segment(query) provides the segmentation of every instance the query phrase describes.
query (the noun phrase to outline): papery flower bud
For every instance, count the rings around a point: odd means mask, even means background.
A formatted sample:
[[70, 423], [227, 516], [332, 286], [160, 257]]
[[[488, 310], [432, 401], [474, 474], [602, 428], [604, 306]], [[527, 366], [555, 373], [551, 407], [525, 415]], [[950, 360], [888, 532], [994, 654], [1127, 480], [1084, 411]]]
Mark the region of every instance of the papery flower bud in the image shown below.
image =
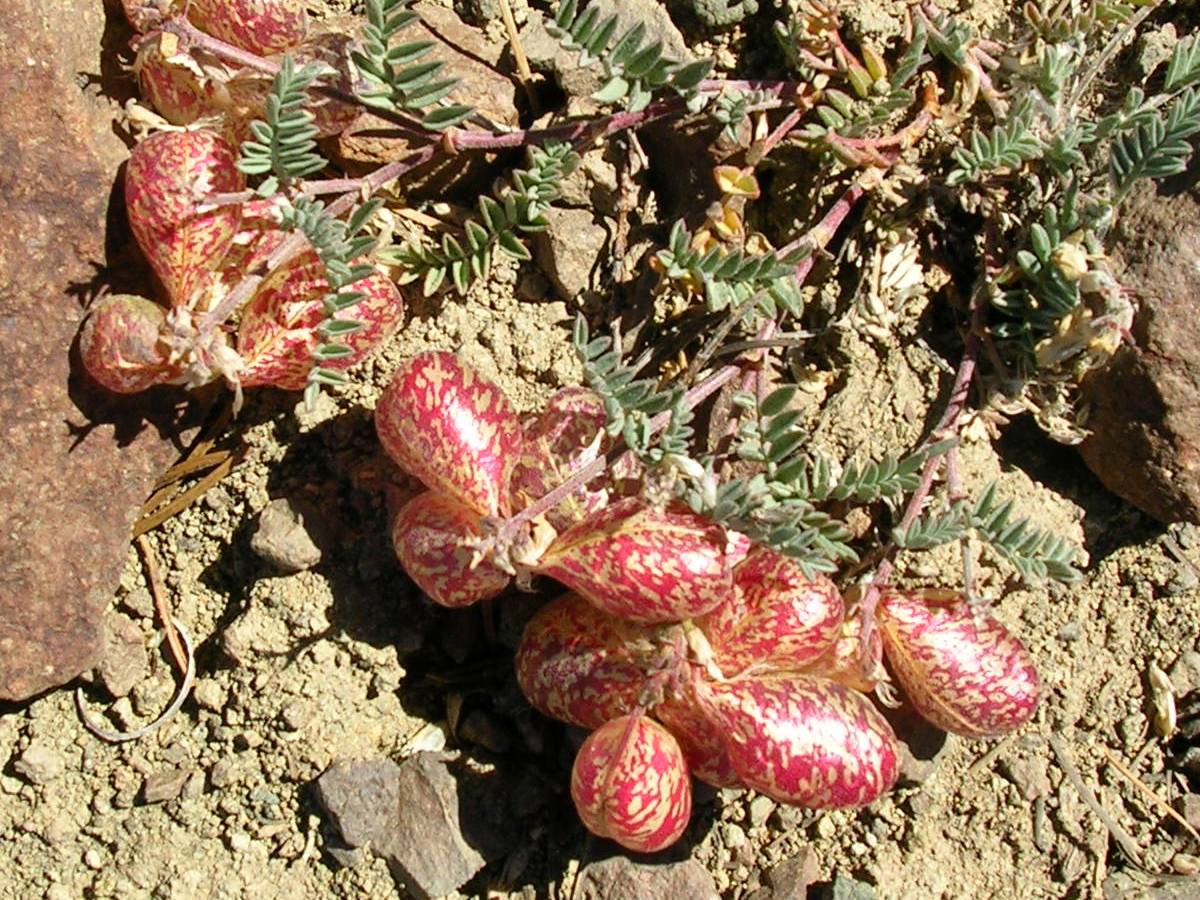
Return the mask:
[[[324, 264], [313, 250], [308, 250], [272, 272], [263, 281], [245, 309], [239, 329], [238, 350], [245, 364], [240, 381], [245, 386], [270, 385], [289, 390], [304, 389], [315, 362], [313, 352], [322, 340], [318, 330], [327, 319], [324, 307], [324, 296], [329, 291]], [[334, 313], [333, 319], [358, 321], [363, 327], [333, 339], [352, 351], [349, 355], [319, 362], [322, 367], [338, 370], [357, 364], [395, 333], [401, 323], [405, 307], [400, 292], [390, 280], [377, 272], [344, 289], [364, 294], [357, 304]]]
[[280, 53], [301, 43], [307, 34], [308, 21], [305, 9], [296, 0], [191, 0], [189, 8], [190, 17], [201, 30], [239, 48], [261, 56], [268, 56]]
[[862, 665], [861, 644], [861, 619], [855, 615], [844, 622], [834, 643], [824, 654], [803, 668], [803, 674], [827, 678], [863, 693], [873, 693], [877, 683], [868, 676]]
[[567, 594], [544, 606], [527, 624], [515, 657], [516, 675], [523, 693], [534, 707], [552, 718], [593, 729], [636, 708], [646, 682], [648, 665], [653, 656], [652, 633], [640, 626], [608, 616], [577, 595]]
[[625, 716], [609, 722], [592, 733], [581, 746], [572, 771], [571, 794], [581, 819], [588, 829], [599, 836], [609, 838], [635, 852], [649, 853], [669, 847], [684, 833], [691, 815], [691, 785], [686, 764], [678, 743], [666, 729], [648, 718]]
[[866, 697], [835, 682], [803, 674], [698, 684], [699, 700], [724, 739], [733, 768], [746, 785], [779, 801], [811, 808], [851, 808], [868, 804], [892, 787], [898, 775], [896, 738], [889, 724]]
[[83, 325], [80, 336], [81, 359], [86, 370], [100, 384], [117, 393], [135, 393], [172, 379], [178, 372], [167, 360], [168, 353], [161, 340], [166, 309], [143, 297], [131, 295], [109, 295], [94, 305]]
[[[606, 418], [602, 399], [590, 389], [571, 387], [560, 391], [550, 398], [544, 411], [526, 427], [523, 451], [514, 468], [511, 483], [514, 509], [520, 510], [530, 505], [570, 478], [576, 471], [603, 454], [611, 443], [604, 433]], [[560, 533], [606, 504], [608, 495], [601, 476], [593, 485], [584, 486], [546, 513], [547, 519]]]
[[240, 191], [245, 181], [236, 168], [237, 152], [221, 138], [209, 131], [158, 132], [134, 147], [126, 170], [125, 195], [130, 224], [139, 245], [175, 304], [185, 303], [221, 263], [237, 231], [241, 213], [237, 206], [222, 206], [199, 214], [196, 210], [203, 198], [213, 193]]
[[508, 515], [509, 509], [509, 478], [523, 444], [519, 420], [501, 390], [451, 353], [432, 351], [421, 353], [402, 364], [379, 399], [375, 414], [376, 428], [384, 450], [398, 465], [433, 489], [449, 494], [482, 516]]
[[724, 529], [683, 508], [659, 509], [638, 498], [628, 498], [605, 507], [560, 535], [539, 561], [538, 571], [562, 582], [611, 615], [643, 623], [665, 623], [704, 615], [729, 597], [732, 581], [727, 554], [728, 540]]
[[734, 569], [732, 590], [728, 600], [696, 622], [708, 638], [716, 654], [716, 663], [726, 676], [732, 676], [750, 667], [772, 669], [795, 670], [805, 667], [830, 649], [836, 640], [844, 618], [844, 603], [834, 583], [822, 575], [806, 576], [798, 563], [768, 547], [757, 547]]
[[511, 577], [485, 558], [479, 559], [477, 543], [482, 536], [478, 528], [478, 516], [452, 499], [431, 491], [426, 491], [411, 499], [396, 516], [392, 528], [392, 540], [398, 558], [411, 579], [436, 603], [449, 607], [462, 607], [498, 595], [507, 587]]
[[907, 697], [920, 714], [941, 729], [971, 738], [999, 737], [1014, 730], [1032, 718], [1039, 700], [1040, 684], [1034, 661], [1021, 642], [989, 614], [975, 611], [954, 594], [928, 592], [908, 594], [895, 592], [884, 594], [879, 607], [879, 624], [886, 656]]

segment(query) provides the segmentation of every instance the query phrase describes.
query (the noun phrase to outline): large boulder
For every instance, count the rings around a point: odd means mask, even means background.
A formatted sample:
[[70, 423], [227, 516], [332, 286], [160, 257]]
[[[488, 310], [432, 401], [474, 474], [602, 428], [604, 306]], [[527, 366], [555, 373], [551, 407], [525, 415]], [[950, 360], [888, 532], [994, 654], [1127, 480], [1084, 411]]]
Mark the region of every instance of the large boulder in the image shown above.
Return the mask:
[[93, 0], [13, 0], [5, 5], [5, 23], [0, 35], [0, 150], [4, 163], [0, 178], [0, 348], [6, 365], [0, 395], [0, 599], [0, 700], [23, 700], [72, 679], [97, 661], [102, 645], [102, 611], [118, 580], [129, 545], [130, 527], [154, 479], [176, 453], [168, 438], [179, 435], [164, 394], [154, 403], [108, 397], [72, 370], [72, 347], [83, 313], [81, 299], [94, 294], [107, 261], [105, 240], [110, 197], [126, 147], [112, 132], [114, 103], [98, 91], [106, 11]]
[[1093, 434], [1079, 447], [1085, 461], [1107, 488], [1154, 518], [1164, 522], [1184, 520], [1200, 523], [1200, 267], [1200, 189], [1193, 174], [1180, 185], [1177, 179], [1165, 185], [1144, 184], [1133, 193], [1122, 208], [1114, 236], [1114, 255], [1121, 283], [1132, 292], [1140, 307], [1131, 332], [1136, 346], [1122, 348], [1108, 366], [1091, 374], [1083, 385], [1083, 397], [1091, 411], [1086, 424]]

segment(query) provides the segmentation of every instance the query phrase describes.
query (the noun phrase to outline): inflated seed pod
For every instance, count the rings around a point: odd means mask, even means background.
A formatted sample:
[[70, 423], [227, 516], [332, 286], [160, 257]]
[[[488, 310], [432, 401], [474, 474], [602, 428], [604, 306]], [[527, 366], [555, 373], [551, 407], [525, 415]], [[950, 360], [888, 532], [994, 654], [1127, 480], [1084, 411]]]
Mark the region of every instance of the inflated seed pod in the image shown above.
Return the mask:
[[238, 230], [241, 210], [235, 205], [225, 205], [199, 214], [196, 209], [201, 199], [211, 193], [241, 191], [245, 179], [236, 169], [237, 152], [220, 137], [209, 131], [155, 133], [134, 148], [126, 168], [125, 197], [131, 228], [142, 250], [175, 304], [186, 303], [198, 287], [207, 282], [221, 263]]
[[301, 43], [307, 34], [308, 20], [304, 7], [294, 0], [190, 0], [189, 16], [201, 30], [241, 49], [263, 56], [280, 53]]
[[225, 83], [231, 74], [222, 64], [206, 57], [204, 65], [188, 50], [181, 47], [176, 35], [160, 32], [149, 36], [139, 46], [134, 68], [142, 97], [165, 119], [174, 125], [188, 125], [203, 117], [217, 114], [229, 107], [231, 99]]
[[958, 597], [948, 604], [946, 594], [885, 593], [879, 607], [879, 623], [886, 657], [907, 697], [920, 714], [939, 728], [970, 738], [1002, 737], [1032, 718], [1039, 700], [1040, 684], [1034, 661], [1021, 642], [991, 615], [974, 611]]
[[718, 722], [714, 720], [697, 700], [694, 679], [702, 676], [697, 668], [689, 666], [689, 672], [666, 698], [651, 710], [653, 716], [673, 734], [679, 743], [692, 774], [701, 781], [718, 788], [742, 787], [742, 781], [734, 769]]
[[393, 521], [392, 538], [396, 554], [411, 579], [436, 603], [449, 607], [462, 607], [498, 595], [507, 587], [511, 577], [485, 558], [472, 565], [476, 554], [475, 541], [481, 536], [478, 530], [478, 515], [462, 506], [454, 500], [432, 491], [426, 491], [409, 500], [401, 509]]
[[[605, 452], [611, 444], [604, 433], [606, 418], [603, 402], [595, 392], [581, 387], [568, 387], [551, 396], [544, 411], [525, 427], [524, 449], [513, 470], [511, 485], [514, 509], [524, 509], [570, 478], [577, 470]], [[608, 493], [602, 476], [590, 485], [585, 485], [546, 513], [547, 520], [558, 531], [564, 531], [607, 503]]]
[[[308, 250], [272, 272], [266, 277], [244, 310], [238, 333], [238, 351], [246, 365], [239, 378], [244, 386], [270, 385], [289, 390], [303, 390], [314, 365], [313, 351], [323, 341], [317, 329], [325, 322], [324, 299], [329, 290], [324, 264], [313, 250]], [[364, 295], [356, 304], [334, 313], [333, 320], [357, 321], [361, 325], [359, 329], [337, 337], [335, 341], [351, 351], [348, 355], [320, 362], [321, 367], [338, 370], [357, 364], [395, 333], [403, 319], [404, 305], [399, 289], [388, 279], [377, 272], [345, 288]]]
[[168, 362], [166, 349], [160, 339], [166, 311], [163, 307], [143, 297], [132, 295], [109, 295], [94, 305], [85, 321], [80, 334], [80, 350], [82, 363], [92, 378], [108, 389], [118, 393], [135, 393], [171, 379], [179, 373]]
[[593, 833], [610, 839], [635, 852], [650, 853], [666, 848], [675, 842], [686, 829], [691, 813], [691, 785], [686, 763], [676, 739], [659, 724], [643, 716], [623, 716], [607, 723], [589, 735], [579, 750], [572, 772], [571, 795], [583, 823]]
[[538, 571], [565, 584], [611, 615], [643, 623], [662, 623], [702, 616], [727, 599], [733, 586], [727, 554], [728, 540], [724, 529], [681, 507], [658, 508], [639, 498], [625, 498], [602, 509], [558, 536], [538, 562]]
[[862, 665], [861, 646], [861, 619], [856, 615], [845, 620], [833, 645], [821, 656], [803, 668], [804, 674], [828, 678], [863, 693], [870, 693], [874, 691], [877, 682], [868, 677]]
[[779, 801], [809, 808], [853, 808], [870, 803], [893, 786], [898, 775], [896, 738], [889, 724], [865, 696], [835, 682], [802, 674], [759, 678], [749, 677], [723, 682], [700, 682], [698, 699], [724, 739], [733, 769], [746, 785]]
[[837, 639], [845, 614], [842, 596], [832, 581], [820, 574], [808, 577], [797, 562], [770, 548], [754, 547], [733, 572], [733, 590], [727, 600], [697, 622], [715, 651], [717, 665], [727, 677], [749, 668], [795, 670], [805, 667], [828, 651]]
[[382, 447], [398, 465], [433, 489], [453, 496], [480, 515], [506, 515], [510, 512], [509, 479], [523, 444], [520, 422], [501, 390], [451, 353], [434, 351], [421, 353], [402, 364], [379, 399], [374, 419]]
[[516, 674], [523, 693], [533, 706], [550, 717], [592, 729], [632, 710], [638, 704], [653, 656], [650, 632], [640, 626], [608, 616], [577, 595], [568, 593], [543, 607], [527, 624], [515, 657]]

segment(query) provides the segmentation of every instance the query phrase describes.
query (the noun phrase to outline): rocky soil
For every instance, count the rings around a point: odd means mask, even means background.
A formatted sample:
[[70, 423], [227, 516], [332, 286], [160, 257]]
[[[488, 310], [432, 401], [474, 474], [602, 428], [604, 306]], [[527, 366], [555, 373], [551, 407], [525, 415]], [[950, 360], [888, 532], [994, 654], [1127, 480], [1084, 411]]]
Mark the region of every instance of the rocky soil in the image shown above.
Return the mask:
[[[502, 386], [519, 410], [532, 413], [556, 388], [581, 379], [569, 338], [576, 295], [594, 313], [609, 278], [638, 253], [635, 230], [622, 257], [611, 244], [617, 168], [597, 151], [567, 191], [563, 225], [540, 248], [536, 267], [499, 263], [492, 279], [462, 299], [413, 304], [413, 319], [391, 345], [359, 370], [353, 387], [305, 411], [294, 394], [255, 392], [233, 426], [216, 398], [205, 431], [237, 464], [196, 502], [146, 534], [168, 604], [196, 647], [196, 682], [178, 714], [148, 738], [113, 744], [84, 728], [81, 716], [121, 731], [144, 726], [170, 704], [179, 677], [162, 638], [145, 559], [129, 546], [116, 591], [95, 601], [104, 614], [79, 695], [65, 689], [0, 707], [0, 898], [342, 898], [405, 897], [702, 898], [905, 898], [1184, 897], [1200, 895], [1200, 788], [1195, 747], [1156, 732], [1152, 665], [1169, 673], [1183, 725], [1200, 715], [1200, 533], [1194, 525], [1161, 525], [1108, 492], [1072, 450], [1052, 443], [1026, 418], [1012, 422], [992, 441], [982, 431], [962, 448], [963, 478], [969, 492], [994, 479], [1036, 523], [1080, 542], [1089, 557], [1084, 583], [1073, 590], [1021, 589], [1004, 564], [989, 565], [980, 586], [1038, 659], [1046, 696], [1033, 723], [997, 744], [949, 737], [895, 713], [908, 748], [898, 789], [864, 811], [819, 813], [782, 806], [752, 792], [699, 788], [694, 822], [676, 849], [653, 859], [632, 857], [584, 832], [567, 796], [570, 761], [583, 734], [540, 718], [521, 700], [510, 658], [523, 624], [547, 595], [514, 592], [471, 610], [443, 610], [423, 599], [399, 569], [386, 536], [389, 509], [417, 489], [383, 457], [372, 430], [372, 406], [399, 360], [426, 348], [453, 349]], [[918, 297], [883, 337], [846, 327], [794, 366], [809, 382], [815, 448], [872, 457], [918, 443], [949, 386], [957, 338], [939, 322], [931, 295]], [[950, 549], [902, 558], [898, 576], [905, 585], [937, 585], [958, 566]], [[876, 3], [854, 11], [858, 27], [887, 35], [897, 22], [892, 3]], [[86, 87], [85, 102], [116, 115], [113, 98]], [[651, 222], [658, 199], [642, 187], [637, 212]], [[745, 49], [727, 35], [703, 50], [729, 54]], [[122, 512], [113, 515], [112, 536], [126, 547]], [[1000, 13], [982, 4], [971, 15], [985, 25]], [[74, 484], [63, 466], [52, 483]], [[478, 19], [495, 20], [481, 0]]]

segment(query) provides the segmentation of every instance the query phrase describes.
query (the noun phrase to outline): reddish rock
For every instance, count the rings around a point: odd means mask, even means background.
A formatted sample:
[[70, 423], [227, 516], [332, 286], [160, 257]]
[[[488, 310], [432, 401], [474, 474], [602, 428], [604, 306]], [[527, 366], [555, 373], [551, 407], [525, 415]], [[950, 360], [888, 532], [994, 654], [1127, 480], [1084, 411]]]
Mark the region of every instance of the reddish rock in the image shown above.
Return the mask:
[[0, 152], [5, 160], [0, 182], [0, 282], [0, 348], [5, 360], [5, 377], [0, 386], [0, 534], [0, 700], [22, 700], [70, 680], [97, 661], [102, 639], [100, 612], [116, 585], [127, 552], [130, 526], [155, 477], [176, 453], [164, 437], [178, 436], [178, 427], [142, 400], [129, 402], [90, 385], [72, 366], [72, 348], [83, 312], [78, 297], [88, 294], [106, 260], [105, 233], [110, 193], [126, 148], [111, 132], [112, 105], [80, 87], [76, 72], [99, 72], [105, 11], [93, 0], [15, 0], [7, 4], [0, 42]]
[[1200, 254], [1200, 192], [1192, 175], [1190, 189], [1182, 191], [1147, 184], [1136, 190], [1123, 207], [1115, 231], [1115, 258], [1123, 268], [1118, 277], [1140, 303], [1132, 331], [1136, 346], [1121, 349], [1110, 365], [1092, 374], [1083, 385], [1084, 398], [1091, 410], [1087, 425], [1094, 433], [1079, 447], [1085, 461], [1106, 487], [1152, 517], [1165, 522], [1184, 520], [1200, 523], [1200, 365], [1200, 272], [1194, 262]]

